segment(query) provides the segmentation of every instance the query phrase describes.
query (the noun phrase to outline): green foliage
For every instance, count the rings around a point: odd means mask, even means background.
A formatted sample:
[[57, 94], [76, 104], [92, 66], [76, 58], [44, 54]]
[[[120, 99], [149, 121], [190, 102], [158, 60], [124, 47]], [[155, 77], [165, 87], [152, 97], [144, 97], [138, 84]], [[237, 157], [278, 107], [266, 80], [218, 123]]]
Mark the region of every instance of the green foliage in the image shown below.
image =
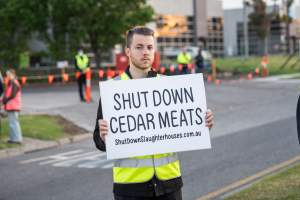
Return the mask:
[[[259, 67], [261, 70], [261, 57], [251, 57], [247, 59], [245, 59], [237, 57], [233, 57], [229, 58], [220, 58], [216, 60], [216, 63], [218, 71], [237, 73], [235, 74], [254, 72], [255, 68]], [[286, 61], [288, 58], [288, 56], [271, 56], [270, 55], [269, 60], [268, 68], [270, 75], [284, 74], [295, 73], [299, 73], [300, 71], [300, 63], [297, 57], [292, 58], [282, 69], [281, 67]]]
[[[62, 138], [66, 135], [63, 128], [59, 123], [58, 118], [54, 116], [40, 115], [21, 115], [20, 118], [20, 123], [22, 131], [23, 136], [25, 137], [29, 137], [44, 140], [56, 140]], [[1, 137], [0, 137], [2, 141], [6, 141], [8, 139], [9, 131], [7, 119], [1, 120], [2, 126], [1, 133]]]
[[299, 164], [295, 166], [280, 173], [270, 176], [255, 184], [249, 188], [242, 191], [225, 199], [227, 200], [282, 200], [284, 199], [289, 200], [294, 200], [299, 199], [300, 193], [300, 166]]
[[74, 55], [75, 50], [83, 44], [94, 52], [96, 59], [99, 65], [101, 51], [107, 50], [116, 44], [122, 42], [124, 38], [122, 34], [129, 28], [136, 25], [142, 25], [152, 20], [154, 12], [152, 8], [146, 5], [146, 0], [42, 0], [32, 0], [28, 1], [20, 0], [0, 0], [0, 60], [4, 60], [4, 64], [17, 64], [20, 53], [28, 51], [27, 41], [34, 36], [46, 42], [52, 58], [56, 60], [67, 59], [72, 59]]
[[[252, 0], [254, 8], [254, 12], [249, 15], [250, 23], [251, 24], [253, 25], [257, 34], [260, 39], [266, 43], [266, 39], [269, 33], [270, 27], [270, 17], [266, 12], [266, 5], [265, 1], [261, 0]], [[267, 46], [265, 43], [265, 53], [267, 50]]]

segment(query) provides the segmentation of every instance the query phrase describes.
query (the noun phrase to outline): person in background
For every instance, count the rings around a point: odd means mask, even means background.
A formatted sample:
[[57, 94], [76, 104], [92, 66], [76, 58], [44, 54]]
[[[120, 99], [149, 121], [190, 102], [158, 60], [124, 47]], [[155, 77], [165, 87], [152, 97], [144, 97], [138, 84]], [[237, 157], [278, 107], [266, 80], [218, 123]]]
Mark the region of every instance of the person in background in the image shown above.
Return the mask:
[[84, 55], [83, 49], [80, 48], [78, 51], [78, 53], [75, 57], [75, 67], [77, 71], [78, 72], [80, 73], [79, 77], [77, 79], [78, 86], [80, 99], [83, 102], [87, 101], [86, 100], [84, 90], [85, 92], [86, 80], [86, 73], [89, 67], [89, 59], [87, 55], [85, 53]]
[[204, 73], [204, 59], [202, 55], [202, 49], [200, 48], [196, 57], [195, 56], [195, 60], [196, 68], [197, 66], [196, 72], [203, 73]]
[[180, 65], [182, 65], [182, 73], [184, 74], [188, 74], [188, 64], [190, 64], [192, 60], [191, 56], [187, 51], [186, 47], [183, 47], [182, 50], [183, 51], [179, 53], [177, 57], [177, 63]]
[[21, 109], [21, 87], [17, 79], [15, 70], [14, 69], [10, 69], [6, 71], [6, 75], [9, 81], [7, 86], [4, 92], [4, 96], [1, 100], [4, 105], [4, 108], [7, 113], [9, 126], [9, 138], [8, 143], [12, 143], [21, 144], [22, 142], [22, 134], [20, 125], [19, 120], [19, 113]]

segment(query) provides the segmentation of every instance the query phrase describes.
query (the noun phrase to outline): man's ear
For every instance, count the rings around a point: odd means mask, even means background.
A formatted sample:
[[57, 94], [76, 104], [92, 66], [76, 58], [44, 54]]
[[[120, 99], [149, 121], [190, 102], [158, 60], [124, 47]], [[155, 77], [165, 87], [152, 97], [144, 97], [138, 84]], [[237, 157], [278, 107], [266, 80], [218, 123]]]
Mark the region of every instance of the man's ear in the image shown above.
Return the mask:
[[127, 57], [130, 57], [130, 50], [127, 46], [125, 49], [125, 53]]

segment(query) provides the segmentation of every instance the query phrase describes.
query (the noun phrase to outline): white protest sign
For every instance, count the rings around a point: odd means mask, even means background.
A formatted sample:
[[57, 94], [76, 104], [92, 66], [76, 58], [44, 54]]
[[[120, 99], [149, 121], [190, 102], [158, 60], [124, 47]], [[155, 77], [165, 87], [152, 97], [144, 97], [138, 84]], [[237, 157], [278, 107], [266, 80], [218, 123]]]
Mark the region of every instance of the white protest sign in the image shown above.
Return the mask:
[[189, 74], [191, 75], [167, 76], [162, 76], [154, 78], [138, 79], [122, 81], [123, 80], [100, 82], [100, 92], [102, 105], [103, 117], [108, 122], [109, 132], [106, 141], [107, 159], [113, 159], [162, 153], [176, 152], [211, 148], [210, 138], [208, 129], [205, 125], [206, 99], [204, 84], [202, 74]]

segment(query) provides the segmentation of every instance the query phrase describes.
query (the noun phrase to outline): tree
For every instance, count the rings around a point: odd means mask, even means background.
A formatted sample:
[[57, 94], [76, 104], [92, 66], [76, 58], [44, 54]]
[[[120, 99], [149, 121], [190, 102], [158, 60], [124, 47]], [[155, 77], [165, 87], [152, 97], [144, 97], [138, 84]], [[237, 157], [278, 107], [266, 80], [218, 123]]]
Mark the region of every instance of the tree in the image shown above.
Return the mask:
[[0, 0], [0, 36], [1, 40], [0, 41], [0, 58], [4, 65], [10, 65], [10, 67], [18, 65], [18, 61], [19, 55], [23, 52], [27, 50], [27, 42], [31, 36], [32, 29], [33, 27], [33, 23], [35, 23], [35, 19], [32, 18], [33, 16], [32, 12], [25, 6], [25, 2], [21, 0]]
[[97, 67], [100, 67], [101, 55], [102, 52], [112, 47], [116, 44], [124, 41], [124, 32], [131, 27], [144, 24], [152, 20], [154, 12], [152, 8], [146, 4], [146, 0], [70, 0], [71, 10], [74, 11], [71, 24], [74, 31], [82, 38], [82, 42], [90, 44], [91, 49], [94, 54]]
[[54, 60], [65, 59], [71, 59], [72, 52], [82, 45], [89, 46], [95, 55], [97, 66], [100, 66], [101, 52], [107, 50], [116, 44], [124, 41], [123, 33], [132, 26], [144, 24], [152, 20], [154, 12], [152, 8], [146, 4], [146, 0], [45, 0], [32, 0], [28, 1], [20, 0], [0, 0], [0, 59], [7, 63], [16, 64], [20, 53], [28, 50], [27, 43], [30, 38], [34, 36], [42, 40], [47, 44], [50, 55]]
[[267, 41], [270, 30], [270, 17], [267, 15], [266, 10], [266, 3], [262, 0], [252, 0], [254, 8], [254, 12], [249, 15], [250, 23], [254, 28], [258, 36], [264, 44], [264, 54], [267, 55], [268, 53], [268, 43]]

